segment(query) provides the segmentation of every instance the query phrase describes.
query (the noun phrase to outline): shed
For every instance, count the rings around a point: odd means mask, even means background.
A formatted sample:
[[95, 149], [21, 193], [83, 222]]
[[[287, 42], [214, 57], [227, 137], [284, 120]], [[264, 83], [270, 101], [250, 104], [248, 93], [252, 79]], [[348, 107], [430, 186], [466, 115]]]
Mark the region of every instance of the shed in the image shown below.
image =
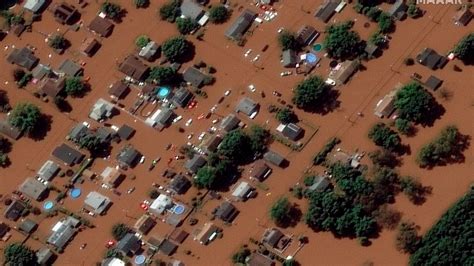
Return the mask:
[[263, 160], [260, 160], [255, 163], [250, 171], [250, 178], [255, 179], [259, 181], [263, 181], [264, 180], [271, 174], [272, 170]]
[[242, 38], [245, 33], [250, 27], [257, 16], [257, 14], [249, 9], [245, 9], [233, 23], [225, 32], [225, 36], [233, 40], [238, 40], [242, 39]]
[[290, 68], [295, 67], [298, 62], [298, 58], [297, 54], [294, 50], [290, 50], [290, 49], [282, 52], [282, 63], [283, 67]]
[[154, 41], [150, 41], [147, 45], [142, 48], [139, 53], [139, 56], [149, 61], [151, 61], [157, 53], [159, 49], [160, 46], [155, 42]]
[[7, 219], [14, 221], [18, 220], [21, 216], [23, 212], [26, 208], [25, 204], [18, 200], [13, 200], [11, 204], [6, 208], [4, 215]]
[[39, 200], [43, 199], [46, 195], [48, 191], [48, 187], [41, 182], [36, 179], [32, 178], [27, 178], [19, 187], [19, 191], [26, 196], [33, 199], [38, 201]]
[[38, 225], [35, 221], [32, 220], [27, 218], [28, 219], [24, 219], [20, 224], [19, 229], [27, 234], [31, 234], [33, 232], [37, 229]]
[[89, 37], [88, 39], [87, 37], [81, 45], [79, 50], [85, 55], [89, 57], [92, 57], [98, 50], [101, 46], [101, 43], [94, 38], [93, 37]]
[[82, 75], [83, 71], [83, 68], [79, 65], [77, 64], [73, 61], [69, 59], [65, 59], [60, 65], [58, 68], [58, 72], [68, 76], [73, 77], [77, 76]]
[[54, 177], [55, 177], [58, 172], [59, 172], [60, 168], [58, 164], [50, 160], [47, 160], [38, 171], [37, 173], [38, 177], [39, 177], [47, 181], [49, 181]]
[[108, 91], [109, 95], [113, 98], [119, 100], [125, 97], [126, 95], [129, 91], [130, 90], [128, 84], [125, 83], [119, 80], [110, 85]]
[[44, 6], [46, 2], [46, 0], [27, 0], [23, 6], [23, 8], [33, 13], [38, 13]]
[[335, 13], [336, 8], [337, 8], [341, 1], [339, 0], [325, 0], [320, 6], [317, 10], [315, 14], [315, 17], [319, 19], [325, 23], [327, 23]]
[[138, 252], [141, 248], [141, 242], [139, 238], [132, 233], [128, 233], [119, 241], [117, 245], [117, 249], [127, 255], [133, 255]]
[[168, 189], [177, 194], [183, 194], [187, 192], [187, 190], [192, 186], [191, 181], [190, 181], [183, 175], [176, 175], [170, 182], [168, 186]]
[[134, 134], [135, 133], [135, 129], [125, 124], [121, 126], [117, 132], [118, 136], [123, 140], [127, 140], [131, 138]]
[[146, 235], [147, 234], [150, 232], [157, 223], [156, 222], [152, 217], [146, 214], [144, 214], [137, 220], [134, 226], [135, 229], [139, 232]]
[[123, 167], [134, 167], [137, 163], [140, 157], [142, 156], [140, 152], [130, 145], [126, 145], [120, 152], [117, 156], [117, 160], [119, 164]]
[[466, 26], [471, 21], [473, 17], [473, 13], [468, 5], [464, 5], [460, 10], [456, 12], [455, 16], [453, 18], [455, 25], [462, 26]]
[[36, 252], [36, 256], [37, 262], [39, 265], [52, 265], [51, 262], [53, 258], [55, 255], [49, 248], [43, 247]]
[[259, 109], [259, 104], [251, 99], [252, 98], [244, 97], [246, 98], [242, 98], [238, 104], [235, 109], [235, 112], [239, 113], [240, 112], [248, 116], [250, 116]]
[[243, 181], [233, 190], [232, 195], [232, 196], [238, 200], [240, 200], [244, 201], [248, 199], [250, 194], [253, 190], [253, 187], [250, 186], [248, 182]]
[[114, 24], [109, 20], [105, 18], [99, 17], [101, 16], [96, 16], [90, 23], [88, 26], [88, 29], [102, 37], [107, 37], [112, 33], [114, 26]]
[[119, 66], [119, 71], [131, 78], [135, 80], [141, 81], [145, 79], [149, 70], [149, 67], [143, 63], [136, 57], [132, 55], [128, 55], [125, 59]]
[[231, 203], [227, 201], [225, 201], [216, 209], [215, 216], [217, 217], [223, 221], [229, 223], [231, 223], [239, 213], [239, 210]]
[[64, 2], [60, 3], [62, 4], [56, 4], [53, 8], [53, 14], [55, 18], [59, 23], [64, 24], [71, 24], [75, 18], [79, 15], [79, 13], [75, 7]]
[[241, 121], [235, 114], [229, 114], [221, 121], [220, 125], [220, 129], [226, 132], [228, 132], [234, 129], [238, 126]]
[[424, 84], [426, 87], [434, 91], [435, 91], [442, 85], [443, 81], [435, 76], [431, 75]]
[[15, 64], [28, 70], [32, 70], [37, 64], [39, 60], [30, 49], [24, 47], [20, 49], [14, 48], [7, 58], [7, 61], [12, 64]]
[[183, 243], [185, 239], [189, 236], [189, 233], [184, 230], [179, 228], [175, 228], [169, 236], [169, 239], [179, 244]]
[[52, 155], [66, 164], [66, 165], [71, 166], [78, 164], [82, 161], [85, 156], [85, 155], [73, 148], [63, 143], [59, 146], [54, 149], [52, 153]]
[[0, 120], [0, 133], [9, 138], [15, 140], [19, 139], [21, 137], [22, 133], [18, 128], [14, 127], [6, 120]]
[[104, 213], [108, 208], [112, 202], [109, 198], [97, 192], [93, 191], [91, 191], [87, 196], [85, 200], [84, 199], [84, 204], [83, 208], [96, 214], [100, 215]]
[[196, 174], [199, 169], [203, 167], [206, 163], [207, 162], [205, 158], [202, 156], [198, 154], [195, 154], [192, 159], [187, 160], [184, 166], [187, 170], [194, 174]]
[[204, 14], [204, 9], [198, 4], [195, 1], [191, 0], [183, 0], [181, 5], [180, 8], [182, 16], [189, 18], [193, 20], [198, 21]]
[[190, 84], [195, 87], [198, 88], [202, 86], [207, 77], [207, 75], [206, 75], [196, 68], [192, 66], [189, 66], [183, 73], [183, 79], [189, 84]]
[[265, 161], [266, 161], [280, 167], [286, 162], [286, 159], [284, 157], [277, 153], [273, 151], [269, 151], [265, 153], [263, 157], [264, 157]]
[[96, 121], [100, 121], [111, 117], [113, 113], [114, 109], [114, 105], [111, 103], [101, 98], [99, 98], [93, 106], [89, 115], [90, 118]]
[[183, 87], [181, 87], [175, 92], [174, 93], [172, 99], [171, 97], [171, 102], [175, 105], [184, 108], [189, 102], [193, 97], [193, 94], [187, 89]]
[[297, 32], [296, 39], [301, 46], [306, 46], [311, 44], [316, 40], [319, 35], [319, 32], [313, 27], [309, 25], [305, 25]]

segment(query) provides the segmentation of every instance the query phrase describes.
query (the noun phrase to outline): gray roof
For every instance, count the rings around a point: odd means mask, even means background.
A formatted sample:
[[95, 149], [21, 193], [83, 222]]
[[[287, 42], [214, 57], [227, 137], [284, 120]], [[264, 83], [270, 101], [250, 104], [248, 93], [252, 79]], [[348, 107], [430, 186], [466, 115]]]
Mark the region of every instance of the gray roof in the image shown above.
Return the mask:
[[237, 40], [241, 39], [247, 30], [249, 29], [257, 15], [256, 13], [248, 9], [245, 9], [234, 22], [225, 32], [225, 36], [231, 39]]
[[188, 160], [185, 164], [184, 167], [188, 170], [193, 173], [197, 173], [197, 171], [205, 165], [207, 161], [206, 160], [203, 156], [196, 154], [195, 154], [193, 158]]
[[159, 251], [165, 255], [170, 256], [175, 252], [178, 246], [172, 242], [166, 239], [164, 239], [160, 245], [159, 247]]
[[226, 222], [232, 222], [233, 219], [237, 216], [239, 212], [235, 206], [231, 203], [227, 201], [224, 201], [217, 209], [215, 216], [222, 220]]
[[319, 18], [321, 21], [325, 22], [325, 23], [329, 21], [334, 14], [335, 12], [336, 7], [340, 4], [341, 1], [339, 0], [326, 0], [318, 9], [316, 12], [315, 17]]
[[121, 126], [117, 132], [117, 133], [121, 139], [126, 140], [127, 140], [135, 133], [135, 129], [125, 124]]
[[337, 82], [342, 84], [347, 82], [352, 75], [359, 69], [360, 64], [358, 60], [354, 60], [350, 61], [351, 60], [347, 60], [341, 63], [341, 67], [336, 71], [335, 72], [331, 72], [329, 76], [331, 78]]
[[133, 167], [135, 166], [138, 159], [141, 155], [139, 151], [136, 150], [136, 149], [129, 145], [129, 146], [124, 147], [117, 156], [117, 161], [119, 161], [119, 163], [129, 167]]
[[141, 247], [141, 242], [139, 238], [132, 233], [129, 233], [123, 237], [118, 243], [116, 248], [126, 254], [133, 254], [137, 252]]
[[294, 67], [297, 63], [297, 53], [293, 50], [286, 50], [282, 52], [282, 63], [283, 67]]
[[408, 7], [405, 3], [405, 1], [403, 0], [397, 0], [391, 7], [388, 11], [388, 14], [392, 16], [399, 17], [402, 15], [407, 11]]
[[46, 0], [27, 0], [24, 5], [23, 7], [28, 10], [34, 13], [38, 12], [44, 5], [46, 2]]
[[107, 127], [99, 127], [94, 134], [94, 136], [98, 138], [102, 143], [110, 143], [113, 133], [111, 129]]
[[60, 221], [53, 226], [52, 232], [48, 239], [47, 238], [47, 243], [48, 243], [60, 249], [64, 248], [65, 246], [70, 240], [74, 235], [76, 232], [76, 228], [80, 221], [73, 217], [69, 216], [63, 220]]
[[234, 114], [229, 114], [221, 121], [220, 125], [220, 129], [221, 129], [228, 132], [236, 128], [240, 122], [241, 120]]
[[178, 194], [184, 194], [191, 186], [191, 182], [183, 175], [176, 175], [170, 182], [168, 186], [168, 189], [173, 191]]
[[47, 265], [49, 261], [54, 255], [54, 254], [49, 248], [43, 247], [36, 252], [37, 262], [40, 265]]
[[418, 54], [416, 58], [419, 63], [433, 70], [440, 68], [446, 63], [446, 58], [438, 54], [437, 52], [430, 48], [426, 48], [419, 54]]
[[440, 79], [435, 76], [431, 75], [424, 84], [427, 87], [435, 91], [436, 90], [440, 87], [443, 82], [444, 81]]
[[47, 186], [42, 183], [39, 181], [33, 178], [28, 178], [20, 185], [19, 190], [21, 192], [25, 195], [35, 200], [38, 200], [42, 198], [48, 190]]
[[308, 190], [313, 191], [324, 191], [330, 184], [330, 182], [328, 178], [323, 176], [316, 176], [313, 183], [309, 188], [308, 186]]
[[39, 59], [35, 56], [31, 50], [25, 47], [20, 49], [16, 48], [11, 52], [7, 58], [7, 61], [12, 64], [16, 64], [17, 65], [25, 68], [29, 70], [33, 69], [33, 68], [39, 61]]
[[193, 95], [190, 91], [183, 87], [181, 87], [175, 92], [171, 100], [175, 105], [182, 107], [186, 106], [193, 97]]
[[34, 221], [30, 219], [24, 219], [26, 220], [22, 221], [19, 227], [20, 230], [24, 232], [29, 234], [35, 230], [37, 228], [38, 224]]
[[198, 4], [192, 0], [183, 0], [183, 1], [180, 8], [181, 10], [181, 14], [186, 17], [197, 21], [204, 13], [204, 11], [202, 7]]
[[60, 168], [58, 164], [50, 160], [47, 160], [38, 171], [37, 174], [39, 177], [45, 180], [49, 181], [59, 172]]
[[302, 128], [297, 125], [293, 123], [286, 124], [282, 132], [283, 135], [294, 141], [298, 139], [301, 135], [303, 131]]
[[23, 211], [26, 207], [21, 201], [17, 200], [13, 200], [13, 201], [8, 207], [5, 211], [4, 215], [7, 219], [15, 221], [19, 218], [20, 218]]
[[87, 126], [83, 123], [78, 123], [72, 128], [68, 136], [69, 136], [70, 139], [74, 141], [78, 141], [79, 140], [85, 136], [91, 133]]
[[33, 78], [40, 80], [50, 75], [51, 71], [51, 68], [48, 66], [41, 64], [39, 64], [33, 69], [31, 75], [32, 73]]
[[83, 70], [81, 66], [77, 64], [73, 61], [69, 59], [65, 59], [60, 65], [58, 68], [58, 70], [59, 72], [72, 77], [77, 76], [81, 74]]
[[149, 41], [147, 45], [140, 50], [139, 55], [139, 56], [149, 60], [156, 54], [159, 48], [159, 46], [156, 42], [152, 41]]
[[285, 158], [279, 154], [273, 151], [269, 151], [264, 154], [264, 158], [266, 161], [271, 163], [277, 166], [281, 166], [285, 160]]
[[53, 156], [62, 161], [67, 165], [71, 166], [75, 164], [77, 164], [81, 162], [85, 156], [85, 155], [73, 148], [63, 143], [59, 146], [54, 149], [52, 153]]
[[183, 73], [183, 80], [189, 83], [193, 86], [197, 88], [201, 87], [203, 85], [204, 81], [207, 77], [207, 75], [203, 73], [199, 70], [196, 68], [192, 66], [189, 66]]
[[275, 228], [274, 228], [267, 230], [264, 234], [263, 240], [261, 241], [272, 247], [275, 247], [278, 243], [279, 241], [284, 235], [281, 231]]
[[9, 122], [6, 120], [1, 120], [0, 123], [0, 133], [4, 134], [3, 135], [12, 139], [15, 140], [19, 139], [22, 133], [18, 128], [11, 126]]
[[89, 117], [97, 121], [107, 118], [111, 117], [113, 112], [114, 108], [113, 104], [101, 98], [97, 100], [97, 101], [93, 106], [93, 107], [89, 115]]
[[93, 212], [97, 214], [102, 214], [109, 206], [111, 202], [109, 198], [97, 192], [93, 191], [89, 193], [84, 201], [84, 207]]
[[258, 109], [258, 103], [247, 97], [243, 98], [242, 98], [238, 104], [235, 109], [236, 112], [241, 112], [246, 115], [249, 116]]

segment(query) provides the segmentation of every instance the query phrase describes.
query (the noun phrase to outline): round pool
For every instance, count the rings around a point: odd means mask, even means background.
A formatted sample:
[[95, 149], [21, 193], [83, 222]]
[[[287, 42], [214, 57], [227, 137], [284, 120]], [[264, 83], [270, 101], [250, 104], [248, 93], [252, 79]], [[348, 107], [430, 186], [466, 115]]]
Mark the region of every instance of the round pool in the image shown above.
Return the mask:
[[135, 257], [134, 262], [137, 265], [143, 265], [145, 263], [146, 257], [143, 255], [139, 255]]
[[54, 206], [54, 203], [51, 201], [46, 201], [43, 205], [43, 209], [47, 210], [51, 210]]
[[172, 212], [179, 215], [184, 213], [185, 209], [186, 208], [182, 205], [178, 204], [174, 206], [172, 211], [174, 211]]
[[321, 51], [323, 47], [321, 43], [318, 43], [313, 46], [313, 50], [317, 52]]
[[315, 54], [309, 53], [307, 54], [306, 55], [306, 61], [310, 64], [316, 64], [318, 60], [317, 56]]
[[158, 97], [163, 99], [163, 98], [167, 97], [170, 93], [170, 89], [166, 87], [159, 87], [159, 89], [157, 93]]
[[78, 198], [81, 194], [81, 189], [79, 188], [72, 188], [74, 189], [70, 190], [70, 196], [73, 198]]

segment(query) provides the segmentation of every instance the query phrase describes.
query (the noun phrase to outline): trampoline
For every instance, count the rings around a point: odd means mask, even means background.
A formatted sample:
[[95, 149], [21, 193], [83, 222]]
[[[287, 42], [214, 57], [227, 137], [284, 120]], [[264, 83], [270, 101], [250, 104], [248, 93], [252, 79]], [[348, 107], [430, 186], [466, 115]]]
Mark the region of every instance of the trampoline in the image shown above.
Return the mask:
[[166, 98], [170, 93], [170, 89], [166, 87], [159, 87], [157, 94], [160, 99]]
[[75, 188], [70, 191], [70, 196], [73, 198], [78, 198], [81, 194], [81, 189], [79, 188]]
[[145, 263], [146, 257], [143, 255], [139, 255], [135, 257], [134, 262], [137, 265], [143, 265]]
[[313, 50], [317, 52], [321, 51], [323, 49], [323, 45], [320, 43], [318, 43], [313, 46]]
[[43, 205], [43, 209], [47, 210], [51, 210], [54, 206], [54, 203], [51, 201], [46, 201]]
[[174, 206], [172, 212], [179, 215], [184, 213], [185, 211], [185, 207], [182, 205], [178, 204]]
[[307, 54], [306, 55], [306, 61], [310, 64], [314, 65], [315, 64], [319, 61], [319, 59], [315, 54], [309, 53]]

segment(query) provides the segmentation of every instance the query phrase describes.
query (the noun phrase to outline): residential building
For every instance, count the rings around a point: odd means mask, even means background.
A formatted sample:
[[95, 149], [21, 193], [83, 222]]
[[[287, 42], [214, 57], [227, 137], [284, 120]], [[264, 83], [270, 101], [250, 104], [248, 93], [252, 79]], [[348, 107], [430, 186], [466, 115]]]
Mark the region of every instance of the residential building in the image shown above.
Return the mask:
[[114, 105], [111, 103], [101, 98], [99, 98], [93, 106], [90, 113], [89, 112], [89, 117], [94, 120], [97, 121], [101, 122], [101, 121], [109, 118], [112, 117], [114, 109]]
[[237, 128], [241, 121], [235, 114], [228, 114], [221, 122], [219, 128], [222, 130], [226, 132], [228, 132], [236, 128]]
[[261, 182], [263, 181], [271, 174], [272, 170], [263, 160], [258, 160], [260, 161], [255, 162], [251, 170], [250, 171], [250, 177], [251, 179], [255, 179]]
[[174, 93], [172, 99], [171, 97], [171, 102], [176, 106], [178, 106], [184, 108], [190, 101], [193, 97], [193, 94], [187, 89], [183, 87], [182, 87], [175, 91]]
[[125, 176], [119, 169], [107, 166], [104, 170], [100, 175], [102, 179], [102, 183], [111, 188], [115, 188], [119, 186], [123, 180], [124, 180]]
[[269, 247], [281, 251], [285, 249], [288, 245], [290, 243], [291, 239], [283, 234], [279, 229], [275, 228], [270, 228], [265, 231], [263, 236], [262, 243], [263, 243]]
[[41, 80], [50, 76], [52, 72], [51, 68], [48, 66], [40, 63], [34, 68], [33, 69], [31, 73], [33, 78], [34, 79]]
[[300, 127], [297, 125], [293, 123], [288, 123], [290, 124], [280, 124], [277, 128], [276, 130], [282, 134], [284, 136], [293, 141], [294, 141], [298, 140], [301, 136], [304, 130]]
[[147, 45], [142, 48], [141, 49], [138, 55], [146, 60], [150, 61], [153, 60], [158, 51], [160, 47], [156, 42], [152, 41], [149, 41]]
[[333, 80], [338, 84], [342, 84], [346, 83], [353, 74], [359, 69], [360, 63], [358, 60], [347, 60], [341, 63], [340, 63], [338, 67], [331, 71], [329, 75], [329, 78]]
[[99, 17], [101, 16], [96, 16], [90, 23], [88, 26], [88, 29], [98, 35], [102, 37], [108, 37], [112, 32], [113, 31], [114, 25], [111, 21], [105, 18]]
[[263, 157], [265, 161], [266, 161], [275, 165], [281, 167], [285, 164], [286, 160], [284, 157], [279, 154], [275, 152], [270, 150], [271, 151], [266, 152]]
[[192, 184], [184, 175], [176, 175], [176, 176], [172, 178], [168, 186], [168, 189], [174, 193], [179, 194], [185, 194]]
[[187, 18], [189, 18], [195, 21], [199, 21], [204, 14], [204, 10], [199, 4], [192, 0], [183, 0], [181, 6], [180, 5], [181, 15]]
[[306, 46], [310, 45], [316, 40], [319, 35], [319, 33], [314, 27], [307, 25], [305, 25], [297, 32], [296, 39], [301, 46]]
[[225, 222], [230, 223], [234, 220], [239, 213], [239, 210], [231, 203], [227, 201], [224, 201], [223, 203], [216, 208], [215, 217], [216, 217]]
[[71, 77], [79, 76], [83, 74], [83, 69], [80, 65], [69, 59], [65, 59], [59, 66], [58, 68], [58, 72], [61, 74]]
[[117, 132], [117, 135], [121, 138], [119, 139], [125, 140], [129, 140], [135, 133], [135, 129], [125, 124], [121, 126]]
[[10, 54], [8, 55], [7, 60], [9, 63], [18, 65], [19, 66], [31, 71], [34, 67], [38, 64], [39, 60], [30, 49], [24, 47], [20, 49], [14, 48]]
[[154, 214], [158, 215], [164, 213], [164, 211], [172, 207], [173, 205], [172, 199], [168, 196], [164, 194], [160, 194], [151, 204], [149, 208], [149, 211]]
[[272, 259], [257, 252], [253, 252], [255, 253], [251, 253], [246, 263], [246, 266], [275, 266], [275, 262]]
[[56, 256], [51, 250], [51, 249], [45, 247], [41, 247], [36, 253], [36, 256], [38, 265], [44, 266], [48, 265], [52, 265], [52, 261]]
[[64, 2], [60, 3], [62, 4], [56, 4], [53, 8], [53, 14], [56, 20], [57, 21], [62, 24], [71, 24], [79, 15], [79, 13], [75, 7]]
[[39, 13], [39, 11], [41, 11], [46, 3], [46, 0], [27, 0], [23, 6], [23, 8], [33, 13]]
[[456, 12], [455, 16], [453, 18], [455, 25], [460, 26], [465, 26], [469, 24], [473, 17], [474, 16], [473, 13], [468, 5], [464, 5], [460, 10]]
[[336, 12], [335, 13], [336, 8], [340, 5], [341, 0], [325, 0], [320, 6], [316, 12], [314, 16], [322, 21], [322, 22], [327, 23]]
[[139, 238], [133, 233], [128, 233], [119, 241], [116, 248], [124, 254], [129, 256], [133, 255], [138, 252], [141, 248], [141, 242]]
[[22, 221], [19, 226], [19, 230], [27, 234], [30, 234], [36, 230], [38, 226], [38, 224], [34, 221], [30, 219], [27, 218], [23, 220]]
[[152, 115], [145, 120], [146, 124], [159, 130], [161, 130], [167, 127], [171, 124], [172, 120], [176, 115], [172, 110], [167, 108], [163, 108], [158, 110]]
[[406, 16], [406, 11], [408, 10], [408, 6], [406, 4], [404, 0], [397, 0], [391, 7], [388, 11], [388, 14], [396, 19], [401, 20], [403, 20]]
[[316, 176], [314, 179], [313, 184], [310, 186], [308, 188], [309, 191], [319, 191], [319, 192], [323, 191], [331, 185], [331, 184], [328, 178], [324, 176]]
[[403, 83], [398, 83], [395, 87], [395, 89], [391, 91], [380, 100], [378, 102], [374, 110], [374, 114], [380, 118], [384, 118], [384, 117], [388, 118], [394, 112], [396, 108], [394, 104], [395, 103], [396, 95], [399, 89], [403, 87]]
[[54, 149], [52, 153], [52, 155], [61, 161], [66, 165], [71, 166], [81, 163], [85, 156], [85, 155], [73, 148], [63, 143], [59, 146]]
[[16, 140], [20, 138], [22, 134], [22, 132], [17, 128], [12, 126], [8, 121], [9, 120], [0, 120], [0, 133], [9, 138], [13, 140]]
[[42, 199], [47, 195], [48, 191], [48, 187], [44, 184], [36, 179], [32, 178], [28, 178], [24, 180], [24, 181], [19, 187], [19, 191], [24, 195], [37, 201]]
[[120, 152], [117, 156], [117, 160], [119, 164], [122, 168], [126, 168], [130, 167], [131, 168], [135, 167], [138, 162], [138, 161], [142, 155], [140, 155], [142, 154], [130, 145], [126, 145]]
[[259, 104], [251, 99], [247, 97], [243, 97], [238, 104], [235, 109], [235, 112], [239, 113], [240, 112], [248, 116], [250, 116], [255, 112], [257, 112], [259, 108]]
[[184, 168], [188, 170], [190, 172], [194, 174], [196, 174], [198, 170], [204, 166], [207, 162], [207, 160], [202, 156], [198, 154], [195, 154], [194, 157], [185, 162]]
[[143, 81], [146, 77], [148, 73], [149, 69], [149, 67], [143, 63], [138, 58], [133, 55], [128, 55], [125, 59], [119, 66], [119, 71], [131, 78], [138, 81]]
[[242, 181], [235, 187], [235, 188], [232, 193], [232, 197], [237, 200], [240, 201], [245, 201], [253, 195], [254, 189], [252, 186], [250, 186], [248, 182]]
[[295, 67], [298, 62], [298, 57], [297, 53], [293, 50], [292, 50], [289, 49], [282, 52], [282, 66], [286, 68], [291, 68]]
[[179, 244], [183, 243], [185, 239], [189, 236], [189, 233], [184, 230], [179, 228], [175, 228], [169, 236], [169, 239]]
[[189, 84], [197, 88], [200, 88], [208, 77], [207, 75], [203, 73], [198, 69], [193, 66], [189, 66], [183, 73], [183, 79]]
[[65, 87], [65, 78], [53, 79], [54, 78], [49, 78], [45, 80], [44, 80], [39, 87], [39, 91], [43, 94], [49, 97], [54, 100], [63, 90]]
[[435, 70], [439, 68], [443, 68], [444, 66], [447, 62], [447, 58], [438, 54], [437, 52], [430, 48], [424, 48], [416, 57], [417, 62], [433, 70]]
[[103, 260], [102, 259], [101, 266], [126, 266], [126, 263], [120, 259], [118, 258], [107, 258]]
[[76, 234], [78, 226], [80, 225], [80, 221], [72, 216], [69, 216], [61, 220], [56, 223], [51, 230], [51, 234], [47, 240], [47, 243], [61, 250], [62, 250], [73, 237]]
[[84, 202], [83, 208], [88, 211], [95, 213], [93, 214], [101, 215], [106, 211], [111, 204], [111, 200], [107, 197], [97, 192], [93, 191], [87, 195], [87, 196]]
[[47, 160], [38, 171], [37, 173], [38, 177], [47, 181], [49, 181], [56, 176], [60, 169], [59, 165], [51, 160]]
[[222, 141], [223, 140], [222, 136], [216, 134], [216, 135], [211, 136], [210, 138], [206, 140], [202, 147], [203, 151], [207, 154], [209, 154], [216, 151], [219, 145]]
[[227, 30], [226, 29], [225, 36], [231, 39], [237, 41], [241, 40], [246, 32], [250, 27], [257, 16], [257, 14], [249, 9], [245, 9]]
[[144, 214], [137, 220], [134, 226], [134, 229], [138, 231], [140, 233], [145, 235], [149, 233], [157, 223], [156, 222], [150, 215]]
[[166, 239], [163, 239], [158, 249], [160, 253], [164, 254], [162, 255], [170, 256], [175, 253], [175, 252], [178, 247], [177, 245], [170, 241]]
[[124, 98], [129, 91], [130, 90], [128, 84], [127, 84], [122, 81], [117, 81], [115, 82], [109, 86], [108, 91], [108, 92], [112, 99], [117, 100]]
[[83, 54], [89, 57], [92, 57], [98, 50], [101, 46], [101, 43], [94, 38], [92, 37], [87, 37], [81, 45], [79, 49], [81, 52]]
[[19, 219], [22, 215], [23, 212], [26, 208], [25, 204], [18, 200], [13, 200], [11, 204], [7, 207], [4, 213], [5, 218], [10, 220], [15, 221]]
[[430, 75], [430, 76], [424, 84], [424, 86], [434, 91], [435, 91], [442, 85], [443, 81], [443, 80], [440, 79], [433, 75]]
[[194, 234], [194, 240], [199, 242], [200, 244], [205, 245], [214, 240], [217, 236], [217, 234], [220, 229], [211, 222], [206, 222], [201, 229], [196, 230]]

